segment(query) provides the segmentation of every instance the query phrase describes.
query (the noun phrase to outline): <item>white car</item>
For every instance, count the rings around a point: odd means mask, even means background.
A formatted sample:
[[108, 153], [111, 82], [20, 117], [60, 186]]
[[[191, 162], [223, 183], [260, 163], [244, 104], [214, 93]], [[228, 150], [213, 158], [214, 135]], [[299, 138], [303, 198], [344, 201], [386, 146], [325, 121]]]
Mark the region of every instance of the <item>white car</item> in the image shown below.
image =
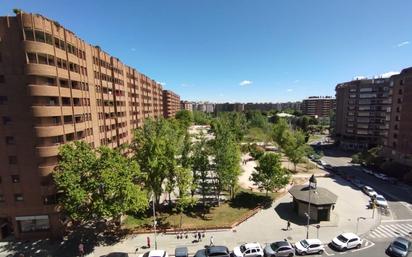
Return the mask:
[[368, 196], [372, 198], [372, 197], [376, 197], [378, 195], [376, 191], [372, 188], [368, 186], [364, 186], [362, 189], [364, 193], [368, 195]]
[[263, 257], [264, 255], [263, 250], [260, 244], [258, 243], [245, 243], [247, 244], [243, 244], [234, 248], [233, 252], [234, 256], [239, 257]]
[[362, 239], [361, 239], [356, 235], [353, 233], [344, 233], [339, 235], [332, 240], [331, 245], [338, 250], [343, 251], [354, 248], [360, 248], [362, 244]]
[[301, 255], [312, 254], [316, 253], [317, 254], [323, 254], [324, 251], [324, 247], [322, 243], [319, 239], [307, 239], [299, 241], [295, 244], [295, 246], [296, 253], [297, 253]]
[[162, 250], [153, 250], [149, 251], [139, 256], [140, 257], [168, 257], [168, 255], [166, 251]]
[[385, 198], [381, 195], [376, 195], [375, 200], [376, 205], [380, 207], [386, 207], [384, 208], [388, 207], [388, 204]]
[[389, 177], [386, 175], [382, 173], [375, 173], [374, 175], [375, 177], [385, 181], [389, 180]]
[[320, 165], [324, 166], [328, 164], [324, 161], [322, 160], [321, 160], [320, 161]]

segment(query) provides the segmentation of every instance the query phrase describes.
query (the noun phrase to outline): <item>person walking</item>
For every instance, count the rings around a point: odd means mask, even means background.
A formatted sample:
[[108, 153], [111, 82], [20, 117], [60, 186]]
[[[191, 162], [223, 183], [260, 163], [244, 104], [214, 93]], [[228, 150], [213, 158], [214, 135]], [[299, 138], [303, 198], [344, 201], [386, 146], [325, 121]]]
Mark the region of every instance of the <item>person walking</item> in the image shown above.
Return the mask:
[[202, 241], [202, 236], [200, 230], [198, 233], [198, 242]]
[[84, 256], [84, 244], [81, 242], [83, 241], [81, 241], [78, 246], [79, 256], [82, 257]]
[[287, 220], [287, 229], [285, 230], [290, 230], [291, 228], [291, 224], [289, 220]]
[[150, 238], [151, 237], [147, 237], [147, 247], [150, 248], [151, 247]]
[[210, 238], [210, 246], [214, 246], [214, 238], [212, 235]]

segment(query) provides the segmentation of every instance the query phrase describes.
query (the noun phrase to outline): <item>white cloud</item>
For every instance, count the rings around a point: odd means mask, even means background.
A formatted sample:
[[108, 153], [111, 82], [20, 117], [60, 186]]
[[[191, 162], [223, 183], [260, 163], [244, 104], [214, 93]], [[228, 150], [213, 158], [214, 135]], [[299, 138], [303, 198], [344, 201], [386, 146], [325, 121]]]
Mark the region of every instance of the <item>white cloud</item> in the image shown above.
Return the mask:
[[403, 42], [402, 42], [396, 45], [398, 47], [402, 47], [410, 44], [410, 41], [405, 41]]
[[292, 92], [294, 90], [290, 88], [286, 90], [288, 91], [286, 92]]
[[400, 73], [395, 71], [389, 71], [391, 72], [387, 72], [380, 75], [379, 77], [384, 78], [388, 78], [394, 75], [396, 75]]
[[191, 87], [194, 85], [183, 83], [179, 86], [186, 88]]
[[135, 52], [136, 50], [136, 48], [131, 48], [131, 51]]
[[248, 80], [244, 80], [240, 82], [239, 85], [242, 86], [247, 86], [253, 83], [252, 81]]
[[165, 82], [156, 82], [163, 86], [164, 86], [168, 83]]

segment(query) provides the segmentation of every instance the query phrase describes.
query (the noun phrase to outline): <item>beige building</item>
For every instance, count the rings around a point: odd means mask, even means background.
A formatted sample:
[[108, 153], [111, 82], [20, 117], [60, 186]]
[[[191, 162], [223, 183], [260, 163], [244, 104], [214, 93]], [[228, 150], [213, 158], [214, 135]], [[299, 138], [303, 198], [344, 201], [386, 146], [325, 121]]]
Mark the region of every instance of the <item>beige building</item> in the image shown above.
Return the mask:
[[134, 130], [141, 125], [146, 117], [158, 118], [163, 116], [163, 90], [162, 86], [133, 68], [122, 63], [118, 58], [111, 56], [98, 47], [90, 45], [56, 22], [36, 14], [19, 14], [14, 17], [0, 17], [0, 139], [0, 206], [0, 238], [11, 234], [18, 238], [28, 238], [50, 236], [58, 237], [62, 234], [61, 223], [65, 220], [56, 209], [56, 196], [51, 175], [57, 162], [58, 149], [60, 145], [76, 140], [83, 140], [95, 147], [103, 145], [115, 148], [131, 142]]

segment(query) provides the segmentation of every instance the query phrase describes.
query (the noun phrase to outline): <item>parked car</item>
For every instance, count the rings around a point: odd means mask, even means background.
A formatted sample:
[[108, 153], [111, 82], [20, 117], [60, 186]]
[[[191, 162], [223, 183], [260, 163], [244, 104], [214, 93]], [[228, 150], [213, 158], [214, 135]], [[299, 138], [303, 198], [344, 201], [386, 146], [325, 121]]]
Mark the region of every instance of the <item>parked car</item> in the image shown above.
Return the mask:
[[143, 257], [168, 257], [168, 255], [166, 251], [162, 250], [152, 250], [147, 252], [140, 256]]
[[386, 181], [390, 178], [386, 175], [382, 173], [375, 173], [374, 176], [379, 179]]
[[374, 173], [374, 172], [366, 168], [362, 168], [362, 171], [368, 174], [373, 175]]
[[237, 257], [263, 257], [264, 254], [261, 245], [258, 243], [247, 243], [239, 246], [235, 247], [233, 251], [233, 255]]
[[411, 241], [410, 241], [407, 239], [402, 237], [398, 237], [392, 242], [391, 243], [386, 250], [386, 254], [391, 255], [389, 256], [406, 257], [412, 250], [412, 246]]
[[322, 243], [319, 239], [307, 239], [299, 241], [295, 244], [295, 249], [297, 254], [303, 255], [310, 254], [315, 254], [313, 253], [322, 254], [324, 251], [324, 247]]
[[374, 189], [369, 186], [363, 186], [362, 191], [370, 197], [376, 197], [377, 193]]
[[129, 257], [128, 253], [120, 252], [114, 252], [110, 253], [104, 256], [107, 257]]
[[349, 249], [356, 248], [360, 248], [362, 244], [362, 240], [356, 235], [353, 233], [343, 233], [334, 238], [331, 243], [331, 247], [341, 251], [345, 251]]
[[175, 257], [188, 257], [188, 248], [186, 247], [176, 247], [175, 250]]
[[294, 248], [289, 242], [285, 241], [279, 241], [266, 245], [266, 247], [264, 249], [264, 256], [267, 257], [272, 257], [285, 256], [290, 257], [294, 256], [295, 252], [295, 250]]
[[377, 206], [387, 208], [388, 206], [388, 204], [385, 198], [381, 195], [376, 195], [375, 200], [375, 202]]
[[217, 256], [222, 257], [229, 257], [230, 255], [229, 249], [225, 246], [211, 246], [204, 249], [198, 250], [195, 255], [194, 257], [213, 257]]
[[325, 161], [321, 160], [320, 160], [319, 164], [323, 166], [326, 166], [327, 164]]

